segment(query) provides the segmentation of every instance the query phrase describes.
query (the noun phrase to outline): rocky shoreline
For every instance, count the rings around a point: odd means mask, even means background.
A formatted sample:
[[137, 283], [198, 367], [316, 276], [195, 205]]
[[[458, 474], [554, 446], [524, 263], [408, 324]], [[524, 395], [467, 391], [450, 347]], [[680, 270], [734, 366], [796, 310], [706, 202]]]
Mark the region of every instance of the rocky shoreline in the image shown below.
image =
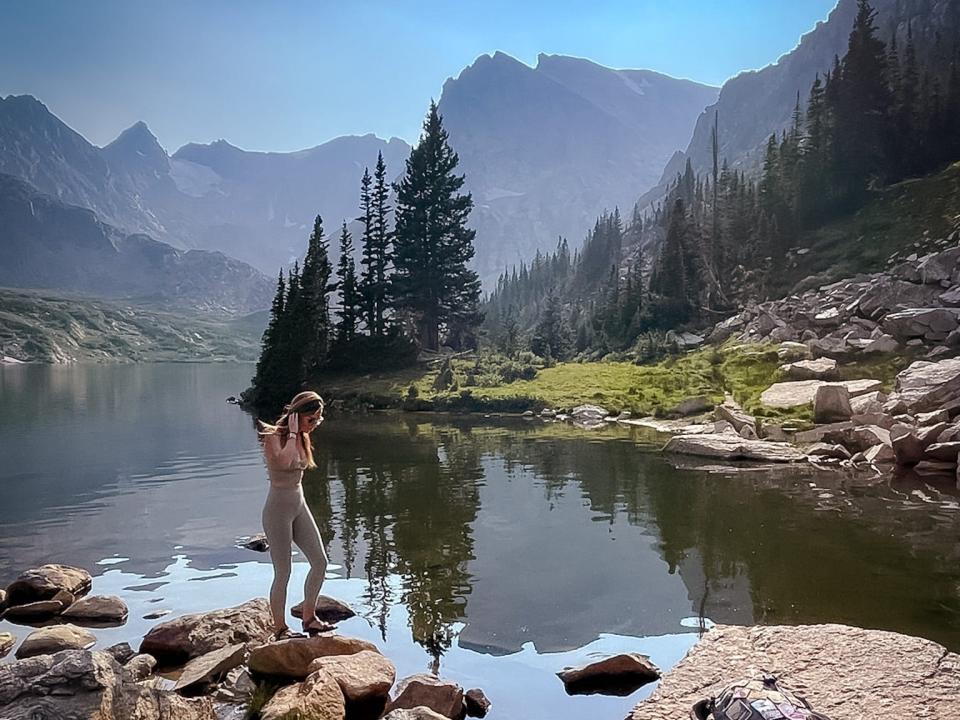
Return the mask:
[[[0, 719], [29, 720], [39, 717], [103, 720], [279, 720], [293, 718], [300, 720], [462, 720], [465, 716], [484, 718], [492, 704], [480, 688], [465, 689], [456, 683], [424, 672], [397, 680], [394, 664], [371, 642], [330, 632], [277, 639], [272, 636], [272, 621], [267, 599], [256, 598], [234, 607], [179, 616], [151, 627], [135, 650], [126, 642], [99, 649], [95, 634], [83, 625], [124, 624], [128, 612], [121, 598], [88, 595], [93, 580], [88, 572], [79, 568], [52, 564], [25, 571], [0, 594], [0, 619], [37, 625], [16, 648], [16, 661], [0, 665]], [[643, 655], [628, 653], [607, 657], [578, 668], [558, 669], [557, 676], [570, 694], [631, 691], [660, 677], [660, 671]], [[323, 595], [317, 605], [317, 617], [333, 624], [354, 615], [348, 605]], [[0, 659], [17, 645], [17, 637], [0, 633]]]

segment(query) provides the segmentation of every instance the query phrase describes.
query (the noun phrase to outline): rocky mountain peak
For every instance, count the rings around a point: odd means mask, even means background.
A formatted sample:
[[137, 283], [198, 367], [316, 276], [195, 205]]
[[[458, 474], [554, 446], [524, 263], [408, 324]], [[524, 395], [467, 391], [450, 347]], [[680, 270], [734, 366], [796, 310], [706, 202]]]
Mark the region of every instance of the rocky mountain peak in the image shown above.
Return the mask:
[[169, 158], [157, 139], [144, 121], [138, 121], [124, 131], [113, 141], [103, 148], [104, 155], [111, 165], [121, 164], [130, 169], [138, 167], [147, 167], [158, 170], [165, 170], [169, 164]]

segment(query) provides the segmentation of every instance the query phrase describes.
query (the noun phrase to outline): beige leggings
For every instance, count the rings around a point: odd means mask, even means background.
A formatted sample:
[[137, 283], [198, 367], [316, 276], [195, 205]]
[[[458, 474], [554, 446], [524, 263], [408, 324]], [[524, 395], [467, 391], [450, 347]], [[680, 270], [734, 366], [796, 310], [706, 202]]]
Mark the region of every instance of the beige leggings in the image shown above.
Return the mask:
[[305, 501], [301, 485], [290, 488], [279, 488], [271, 485], [262, 513], [262, 524], [268, 543], [275, 576], [270, 589], [270, 606], [276, 628], [286, 627], [286, 593], [292, 565], [292, 544], [294, 542], [311, 564], [304, 585], [304, 608], [315, 606], [325, 575], [327, 564], [327, 556], [315, 521]]

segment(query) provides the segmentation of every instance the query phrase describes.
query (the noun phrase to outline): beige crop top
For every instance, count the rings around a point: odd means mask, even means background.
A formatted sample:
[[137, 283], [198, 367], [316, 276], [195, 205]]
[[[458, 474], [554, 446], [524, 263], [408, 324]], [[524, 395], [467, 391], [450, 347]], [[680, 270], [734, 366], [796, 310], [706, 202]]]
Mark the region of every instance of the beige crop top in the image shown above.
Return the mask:
[[281, 448], [281, 436], [277, 434], [269, 434], [264, 436], [263, 447], [264, 458], [270, 482], [272, 486], [280, 488], [294, 488], [300, 485], [304, 471], [307, 466], [306, 460], [301, 456], [301, 442], [291, 436]]

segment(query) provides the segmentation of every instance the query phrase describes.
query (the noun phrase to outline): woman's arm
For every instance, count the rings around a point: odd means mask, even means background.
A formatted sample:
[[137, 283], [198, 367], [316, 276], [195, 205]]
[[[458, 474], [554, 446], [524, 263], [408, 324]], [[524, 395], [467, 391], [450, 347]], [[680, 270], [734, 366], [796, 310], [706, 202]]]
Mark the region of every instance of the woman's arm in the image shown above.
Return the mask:
[[291, 469], [298, 468], [301, 463], [299, 448], [299, 438], [294, 435], [287, 435], [285, 444], [281, 444], [281, 435], [277, 433], [264, 436], [264, 455], [268, 465], [281, 469]]

